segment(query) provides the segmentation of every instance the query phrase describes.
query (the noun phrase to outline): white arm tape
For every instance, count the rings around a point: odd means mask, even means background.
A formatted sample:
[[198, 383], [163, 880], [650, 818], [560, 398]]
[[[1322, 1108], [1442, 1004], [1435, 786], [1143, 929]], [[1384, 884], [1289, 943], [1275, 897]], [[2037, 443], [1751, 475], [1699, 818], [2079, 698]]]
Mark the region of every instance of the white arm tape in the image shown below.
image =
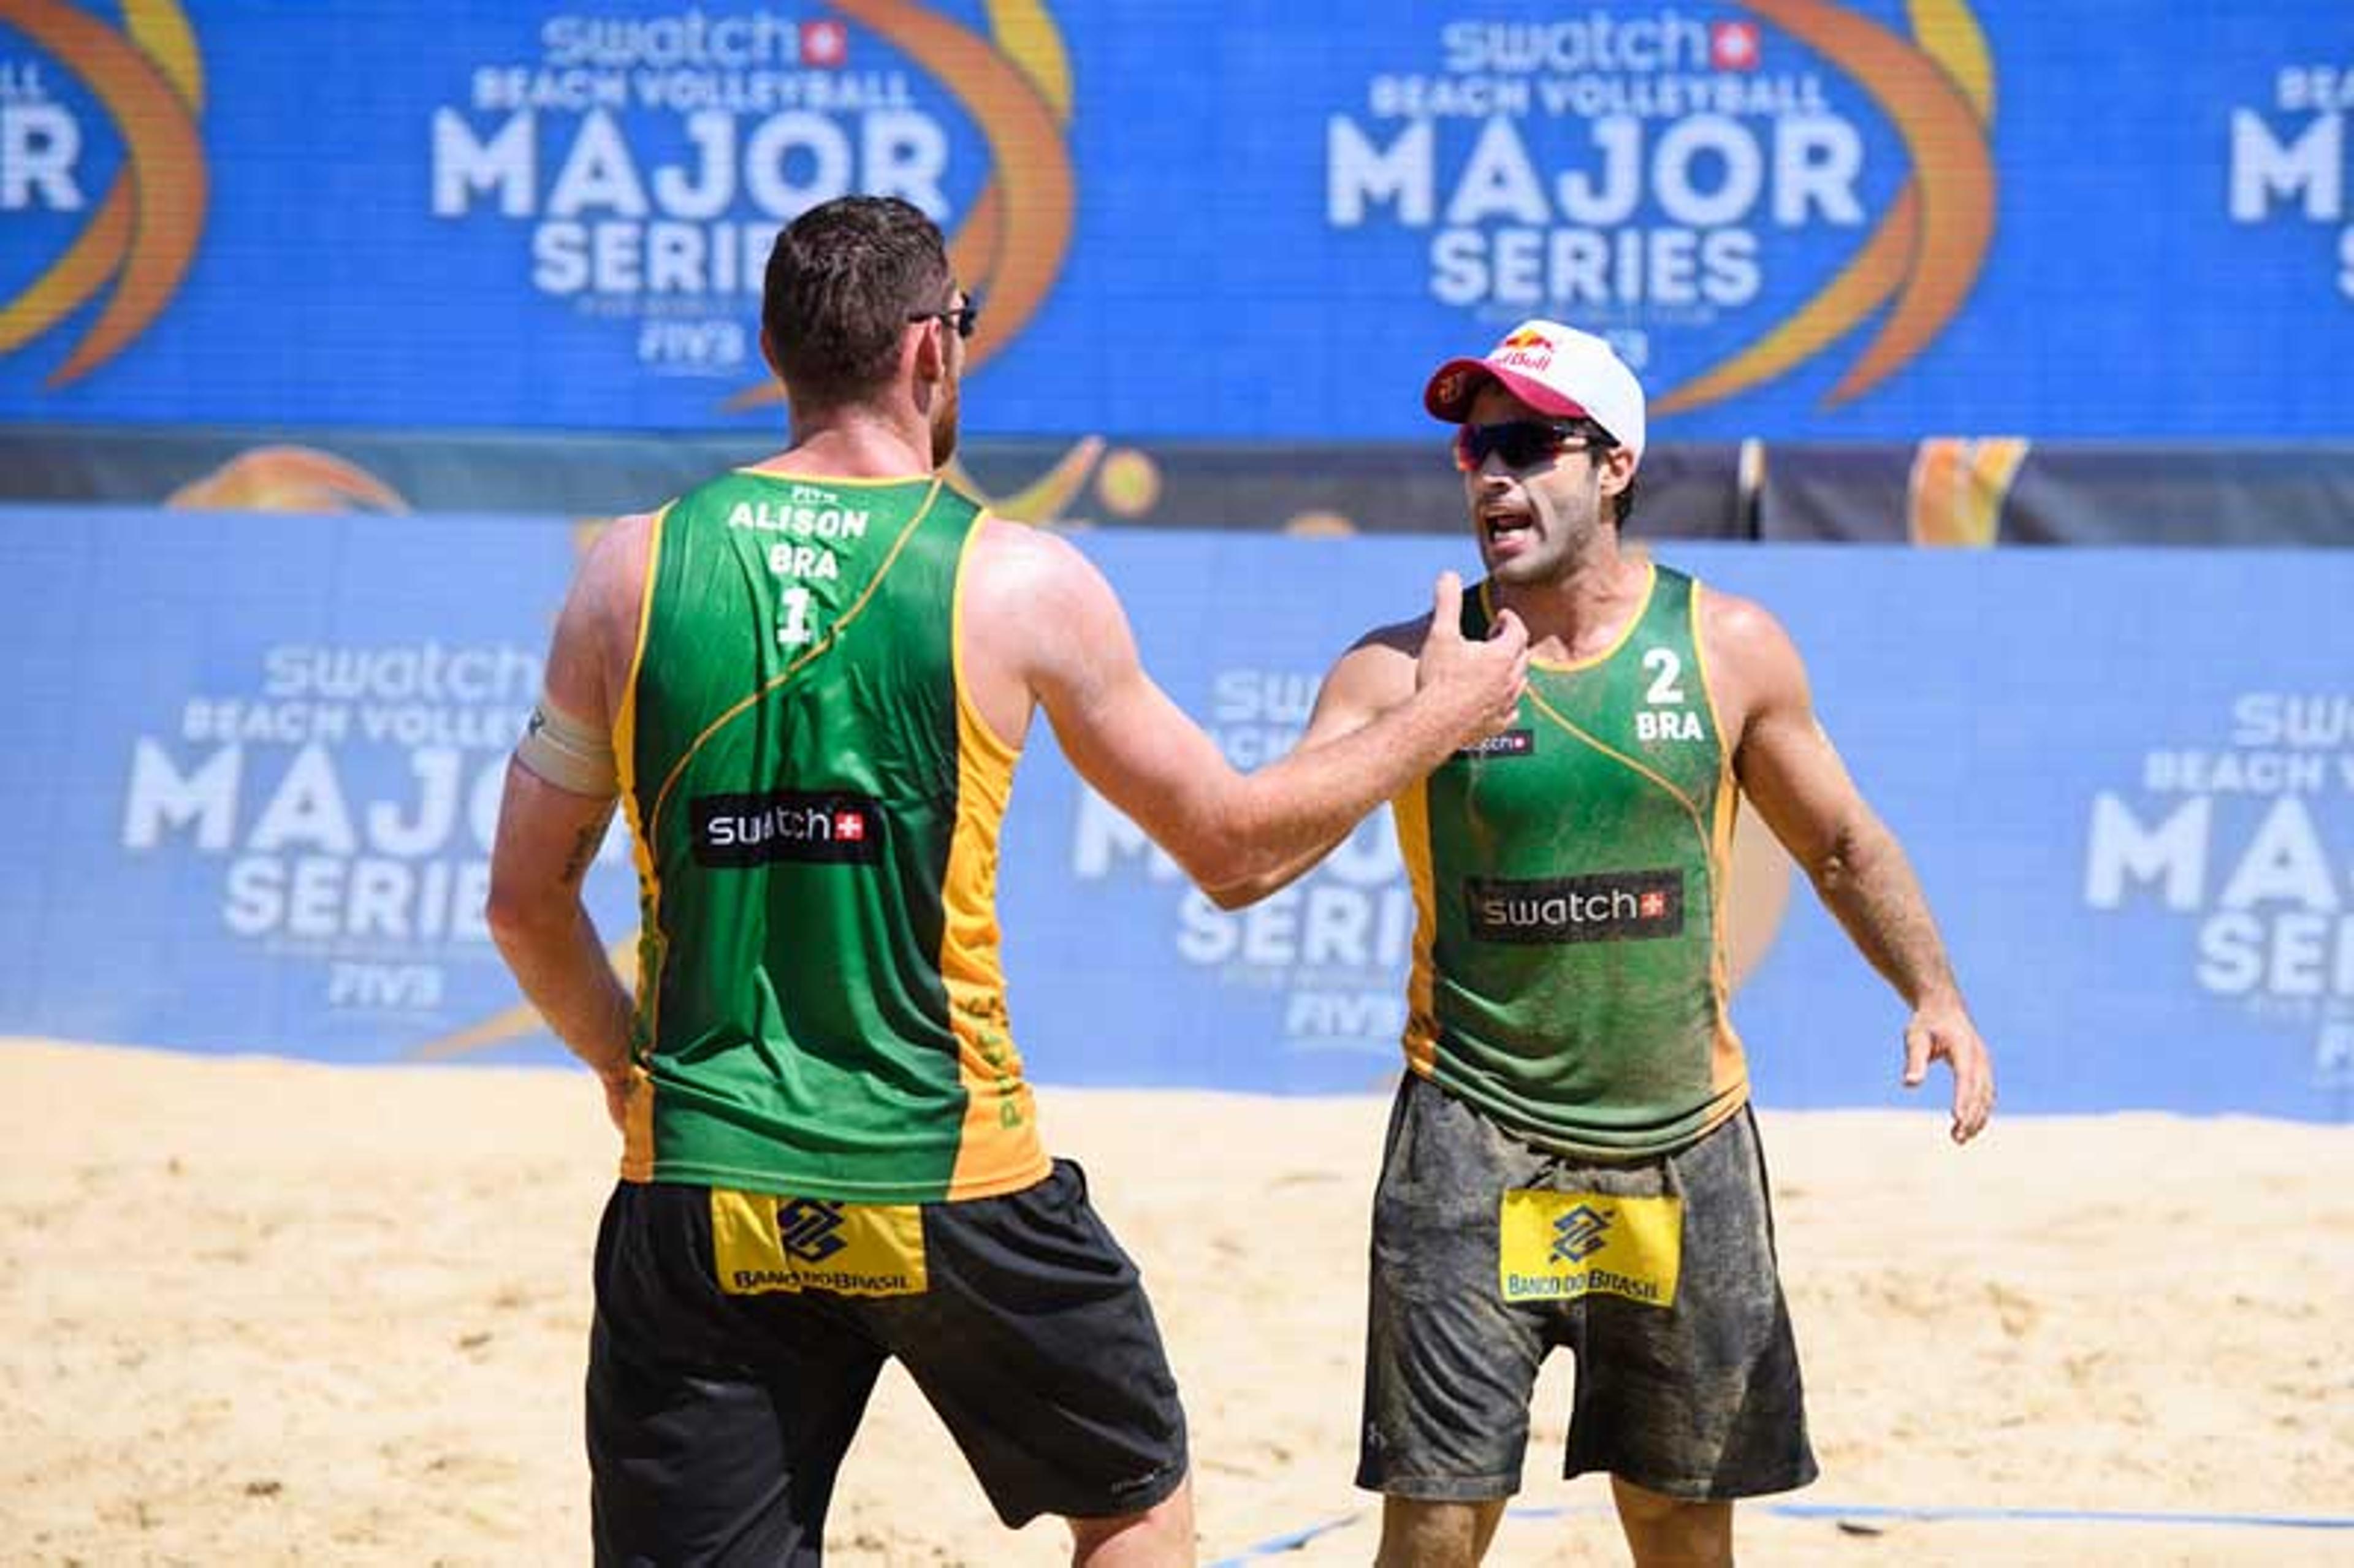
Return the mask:
[[524, 768], [547, 783], [566, 791], [607, 800], [620, 792], [617, 759], [609, 733], [559, 708], [544, 691], [536, 703], [514, 757]]

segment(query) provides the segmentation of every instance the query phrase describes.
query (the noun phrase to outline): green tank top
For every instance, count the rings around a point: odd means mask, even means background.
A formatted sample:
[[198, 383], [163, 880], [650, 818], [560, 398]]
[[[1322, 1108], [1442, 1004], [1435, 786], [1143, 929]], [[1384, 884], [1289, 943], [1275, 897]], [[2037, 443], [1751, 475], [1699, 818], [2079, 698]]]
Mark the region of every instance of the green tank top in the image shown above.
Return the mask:
[[[1744, 1055], [1727, 1015], [1726, 883], [1736, 797], [1696, 634], [1697, 583], [1655, 566], [1643, 605], [1611, 650], [1578, 665], [1534, 663], [1513, 726], [1450, 759], [1393, 803], [1418, 915], [1404, 1042], [1408, 1065], [1537, 1144], [1604, 1159], [1666, 1152], [1688, 1143], [1737, 1110], [1748, 1096]], [[1464, 607], [1465, 634], [1484, 637], [1491, 615], [1488, 586]]]
[[863, 481], [736, 471], [684, 495], [657, 516], [633, 669], [616, 725], [616, 743], [640, 874], [642, 924], [634, 1045], [642, 1078], [621, 1174], [843, 1201], [907, 1203], [981, 1197], [1027, 1187], [1049, 1170], [1008, 1022], [994, 903], [998, 842], [1017, 750], [991, 733], [968, 700], [957, 662], [960, 573], [982, 508], [937, 479]]

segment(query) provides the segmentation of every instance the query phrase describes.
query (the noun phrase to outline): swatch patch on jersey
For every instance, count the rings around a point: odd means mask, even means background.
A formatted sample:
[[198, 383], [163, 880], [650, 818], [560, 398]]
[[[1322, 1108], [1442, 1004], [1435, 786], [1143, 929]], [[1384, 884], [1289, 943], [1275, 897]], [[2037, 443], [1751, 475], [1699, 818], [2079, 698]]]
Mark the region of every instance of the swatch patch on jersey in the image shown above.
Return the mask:
[[1467, 760], [1525, 757], [1534, 754], [1534, 734], [1532, 729], [1521, 728], [1500, 732], [1457, 750], [1454, 757]]
[[710, 1200], [716, 1279], [724, 1292], [734, 1295], [817, 1290], [849, 1296], [878, 1297], [921, 1294], [928, 1287], [921, 1211], [914, 1204], [880, 1205], [712, 1189]]
[[848, 792], [772, 791], [698, 796], [690, 800], [694, 854], [697, 864], [708, 867], [746, 867], [776, 863], [874, 863], [880, 858], [884, 826], [879, 801]]
[[1666, 938], [1681, 934], [1684, 927], [1684, 878], [1679, 868], [1547, 879], [1467, 879], [1464, 892], [1468, 921], [1474, 938], [1500, 943], [1548, 944]]
[[1680, 1275], [1682, 1199], [1675, 1195], [1617, 1196], [1589, 1192], [1509, 1190], [1502, 1194], [1500, 1220], [1500, 1288], [1505, 1301], [1566, 1300], [1593, 1294], [1606, 1294], [1660, 1308], [1673, 1305]]

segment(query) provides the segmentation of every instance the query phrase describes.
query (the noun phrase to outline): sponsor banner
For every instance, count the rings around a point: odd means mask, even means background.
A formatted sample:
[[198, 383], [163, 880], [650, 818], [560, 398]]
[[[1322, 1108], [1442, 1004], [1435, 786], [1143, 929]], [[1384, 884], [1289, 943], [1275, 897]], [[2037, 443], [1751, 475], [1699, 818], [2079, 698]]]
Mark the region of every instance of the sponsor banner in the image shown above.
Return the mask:
[[[515, 1012], [517, 997], [483, 924], [489, 859], [506, 763], [539, 692], [546, 643], [582, 534], [547, 519], [320, 519], [85, 510], [16, 513], [0, 536], [6, 659], [27, 683], [22, 744], [0, 768], [0, 789], [20, 828], [0, 856], [0, 914], [17, 936], [0, 980], [0, 1028], [197, 1049], [254, 1049], [347, 1060], [394, 1059]], [[601, 929], [619, 943], [636, 923], [623, 834], [613, 833], [590, 880]]]
[[[585, 531], [548, 518], [281, 518], [222, 514], [21, 509], [0, 534], [0, 653], [19, 674], [16, 744], [0, 763], [0, 800], [19, 829], [0, 850], [0, 916], [17, 936], [0, 971], [0, 1032], [350, 1060], [559, 1058], [518, 1000], [481, 925], [486, 865], [504, 760], [535, 692], [544, 641]], [[1773, 608], [1805, 653], [1829, 732], [1921, 874], [2016, 1112], [2147, 1107], [2333, 1118], [2354, 1104], [2354, 694], [2342, 607], [2354, 599], [2354, 556], [2206, 551], [1977, 552], [1680, 542], [1661, 557]], [[1078, 781], [1034, 726], [1001, 849], [1013, 1033], [1041, 1081], [1302, 1092], [1376, 1088], [1395, 1072], [1415, 908], [1389, 817], [1378, 812], [1301, 881], [1246, 911], [1218, 911], [1123, 817]], [[1469, 548], [1450, 539], [1098, 533], [1079, 537], [1126, 599], [1148, 666], [1238, 768], [1258, 768], [1292, 748], [1329, 662], [1363, 629], [1415, 614], [1438, 569], [1477, 570]], [[1735, 833], [1730, 921], [1735, 1015], [1767, 1105], [1895, 1105], [1903, 1010], [1753, 823]], [[864, 832], [858, 801], [760, 791], [711, 804], [715, 852], [844, 853]], [[1677, 890], [1633, 874], [1604, 885], [1564, 877], [1498, 895], [1564, 934], [1634, 941], [1681, 916]], [[613, 951], [628, 954], [636, 916], [632, 874], [617, 836], [589, 873], [590, 905]]]
[[1757, 536], [1769, 540], [1855, 540], [1977, 546], [1997, 544], [2274, 546], [2342, 546], [2354, 537], [2354, 444], [2032, 443], [2021, 439], [1940, 437], [1910, 443], [1773, 446], [1765, 452], [1755, 506]]
[[[148, 504], [255, 510], [465, 512], [514, 510], [607, 515], [650, 509], [725, 468], [765, 459], [784, 442], [769, 428], [733, 436], [580, 437], [552, 433], [341, 430], [257, 431], [0, 426], [0, 500]], [[1325, 444], [1046, 441], [981, 437], [960, 441], [954, 472], [1002, 516], [1061, 524], [1278, 530], [1302, 534], [1447, 532], [1465, 526], [1465, 500], [1443, 429], [1433, 425], [1416, 440]], [[1656, 536], [1751, 537], [1755, 510], [1739, 445], [1697, 443], [1647, 450], [1641, 476], [1642, 530]]]
[[774, 229], [813, 203], [853, 189], [906, 196], [939, 219], [982, 306], [968, 416], [986, 434], [1229, 440], [1404, 439], [1426, 429], [1416, 395], [1431, 366], [1541, 313], [1607, 333], [1648, 384], [1659, 440], [1882, 440], [1988, 432], [2039, 438], [2305, 437], [2354, 432], [2341, 367], [2354, 356], [2354, 8], [2300, 0], [2200, 8], [2154, 27], [2027, 0], [1663, 0], [1564, 8], [1331, 0], [1252, 11], [1241, 49], [1233, 26], [1055, 0], [861, 0], [358, 7], [0, 1], [0, 410], [17, 419], [733, 430], [779, 414], [758, 349], [758, 287]]

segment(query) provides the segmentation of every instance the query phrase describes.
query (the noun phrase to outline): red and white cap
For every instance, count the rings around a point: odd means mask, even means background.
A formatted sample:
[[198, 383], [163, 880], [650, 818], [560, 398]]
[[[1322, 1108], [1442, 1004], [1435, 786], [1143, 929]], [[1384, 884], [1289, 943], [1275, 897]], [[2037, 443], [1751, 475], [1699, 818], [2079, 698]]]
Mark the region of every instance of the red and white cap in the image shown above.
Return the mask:
[[1461, 424], [1479, 387], [1490, 378], [1537, 410], [1554, 417], [1590, 418], [1639, 460], [1646, 440], [1646, 402], [1637, 377], [1603, 338], [1549, 320], [1531, 319], [1515, 327], [1483, 358], [1456, 358], [1436, 370], [1425, 389], [1425, 407], [1435, 418]]

